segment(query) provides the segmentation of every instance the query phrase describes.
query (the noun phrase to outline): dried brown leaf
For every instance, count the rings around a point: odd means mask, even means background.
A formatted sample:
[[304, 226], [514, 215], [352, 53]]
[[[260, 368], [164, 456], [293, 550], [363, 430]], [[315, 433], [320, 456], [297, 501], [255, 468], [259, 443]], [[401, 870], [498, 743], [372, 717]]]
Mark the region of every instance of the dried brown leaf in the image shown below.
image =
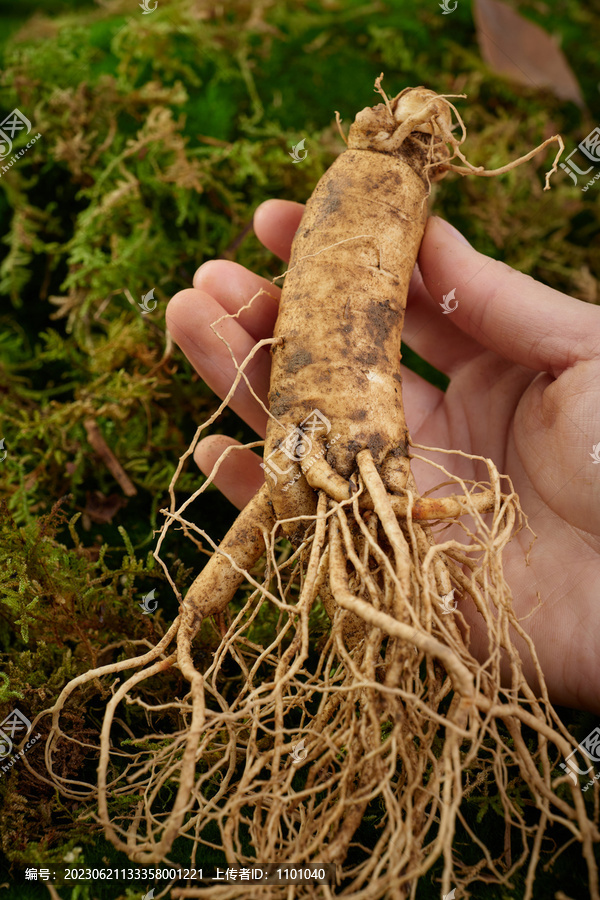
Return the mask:
[[478, 40], [483, 59], [494, 71], [531, 88], [547, 88], [562, 100], [571, 100], [583, 109], [585, 103], [578, 82], [563, 53], [552, 36], [536, 24], [526, 19], [500, 0], [474, 0], [474, 11]]

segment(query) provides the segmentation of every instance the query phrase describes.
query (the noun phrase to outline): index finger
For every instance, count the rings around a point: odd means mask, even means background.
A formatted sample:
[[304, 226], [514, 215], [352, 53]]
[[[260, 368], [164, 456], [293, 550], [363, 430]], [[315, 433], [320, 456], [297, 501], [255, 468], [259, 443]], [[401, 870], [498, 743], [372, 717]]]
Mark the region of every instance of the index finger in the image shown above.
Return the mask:
[[285, 262], [289, 261], [293, 239], [298, 228], [304, 211], [304, 205], [296, 202], [276, 199], [270, 199], [261, 204], [254, 213], [253, 226], [256, 235], [263, 245]]

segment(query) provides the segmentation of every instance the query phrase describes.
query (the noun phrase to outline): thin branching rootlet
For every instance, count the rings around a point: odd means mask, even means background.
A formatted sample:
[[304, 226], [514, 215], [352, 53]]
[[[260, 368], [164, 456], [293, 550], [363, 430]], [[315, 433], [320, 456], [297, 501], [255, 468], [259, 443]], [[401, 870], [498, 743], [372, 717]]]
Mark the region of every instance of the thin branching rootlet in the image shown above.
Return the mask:
[[[212, 548], [211, 558], [182, 601], [179, 615], [156, 646], [81, 675], [67, 685], [50, 711], [52, 723], [46, 747], [47, 777], [72, 799], [97, 799], [99, 820], [113, 845], [141, 864], [168, 861], [176, 838], [188, 839], [192, 863], [200, 866], [205, 848], [222, 849], [232, 866], [286, 859], [289, 864], [338, 863], [337, 887], [260, 888], [260, 897], [338, 895], [368, 899], [416, 897], [417, 880], [439, 863], [442, 893], [478, 882], [507, 884], [518, 870], [526, 870], [524, 897], [531, 898], [545, 832], [560, 823], [580, 846], [593, 900], [600, 898], [594, 847], [600, 836], [579, 789], [556, 766], [576, 745], [549, 701], [533, 644], [516, 618], [503, 569], [503, 549], [527, 524], [511, 482], [485, 457], [417, 445], [408, 435], [401, 394], [400, 341], [410, 277], [424, 230], [430, 185], [450, 171], [486, 176], [503, 173], [535, 153], [492, 172], [471, 165], [461, 151], [465, 127], [453, 131], [451, 99], [418, 87], [388, 98], [376, 80], [384, 102], [359, 112], [347, 138], [348, 147], [316, 186], [295, 239], [273, 339], [262, 340], [242, 364], [223, 407], [243, 379], [252, 391], [246, 370], [257, 349], [270, 345], [273, 360], [265, 453], [265, 483], [218, 546], [191, 515], [192, 503], [209, 487], [215, 472], [184, 504], [178, 503], [174, 488], [187, 457], [219, 411], [201, 426], [175, 474], [156, 558], [171, 528]], [[62, 718], [79, 691], [101, 681], [109, 693], [99, 743], [86, 746], [98, 762], [97, 784], [61, 774], [53, 760], [72, 740]], [[469, 799], [493, 780], [509, 834], [503, 852], [495, 854], [479, 837], [469, 810]], [[487, 626], [487, 659], [482, 663], [471, 654], [465, 609], [475, 609]], [[157, 702], [154, 691], [176, 669], [187, 682], [187, 693]], [[537, 692], [529, 686], [512, 636], [523, 639], [541, 685]], [[435, 471], [437, 488], [421, 493], [413, 472], [417, 465]], [[218, 628], [220, 641], [213, 656], [202, 655], [200, 636]], [[173, 897], [216, 896], [214, 886], [172, 889]], [[131, 708], [146, 715], [147, 734], [134, 733], [127, 722]], [[254, 896], [247, 884], [220, 886], [219, 897]], [[474, 475], [460, 478], [451, 469], [458, 458]], [[455, 614], [446, 614], [450, 595], [458, 601]], [[501, 667], [508, 660], [510, 676], [503, 687]], [[463, 853], [455, 840], [459, 832], [470, 847]]]

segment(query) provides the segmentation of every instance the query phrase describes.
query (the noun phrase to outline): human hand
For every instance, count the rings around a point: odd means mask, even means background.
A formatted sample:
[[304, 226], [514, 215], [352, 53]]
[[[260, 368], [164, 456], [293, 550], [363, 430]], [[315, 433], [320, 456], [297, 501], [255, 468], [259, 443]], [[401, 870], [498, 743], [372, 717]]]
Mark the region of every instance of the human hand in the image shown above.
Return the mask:
[[[403, 398], [409, 431], [413, 442], [490, 457], [502, 474], [509, 475], [537, 539], [525, 566], [531, 536], [523, 530], [504, 550], [504, 574], [513, 594], [514, 611], [533, 640], [552, 702], [600, 712], [600, 474], [590, 454], [600, 439], [600, 310], [554, 290], [472, 249], [446, 222], [430, 217], [410, 290], [403, 333], [405, 343], [451, 379], [445, 393], [403, 366]], [[234, 262], [215, 260], [204, 264], [194, 275], [194, 288], [176, 294], [166, 312], [169, 330], [205, 382], [222, 398], [235, 378], [235, 368], [226, 346], [209, 327], [225, 313], [234, 313], [262, 288], [266, 291], [237, 320], [227, 319], [217, 327], [241, 362], [257, 341], [271, 335], [277, 314], [278, 288]], [[263, 244], [286, 262], [303, 210], [302, 205], [273, 199], [256, 209], [254, 229]], [[224, 460], [214, 482], [235, 505], [242, 508], [265, 481], [258, 455], [243, 449]], [[229, 406], [264, 438], [267, 415], [241, 382]], [[198, 443], [195, 461], [206, 474], [233, 439], [214, 434]], [[246, 370], [257, 394], [267, 403], [270, 361], [267, 347], [258, 352]], [[487, 654], [486, 636], [479, 619], [464, 613], [471, 628], [471, 652], [482, 660]], [[434, 486], [435, 473], [415, 460], [411, 467], [421, 493]], [[456, 465], [451, 467], [463, 478], [485, 480], [486, 470], [466, 460]], [[524, 641], [513, 634], [513, 642], [523, 655], [525, 676], [535, 686], [535, 673]], [[444, 315], [438, 304], [453, 287], [459, 304], [451, 314]]]

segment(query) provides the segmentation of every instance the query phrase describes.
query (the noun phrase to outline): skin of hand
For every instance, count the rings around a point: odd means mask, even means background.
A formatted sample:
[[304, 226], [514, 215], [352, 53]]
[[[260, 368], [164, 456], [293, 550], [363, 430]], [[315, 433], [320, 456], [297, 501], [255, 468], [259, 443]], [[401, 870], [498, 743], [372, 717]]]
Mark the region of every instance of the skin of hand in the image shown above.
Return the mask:
[[[552, 703], [600, 713], [600, 463], [597, 468], [591, 451], [600, 441], [600, 309], [556, 291], [474, 250], [460, 233], [440, 218], [429, 218], [409, 293], [403, 339], [408, 346], [451, 379], [446, 393], [403, 366], [403, 395], [408, 427], [413, 442], [429, 446], [464, 451], [492, 459], [501, 474], [509, 476], [537, 540], [524, 528], [503, 550], [504, 576], [512, 591], [515, 613], [535, 646]], [[232, 261], [214, 260], [203, 264], [196, 272], [192, 288], [174, 295], [167, 310], [167, 325], [173, 337], [205, 382], [222, 398], [234, 380], [235, 368], [228, 350], [210, 327], [221, 315], [234, 314], [261, 289], [265, 291], [236, 319], [226, 319], [214, 329], [226, 338], [240, 364], [257, 341], [272, 335], [280, 289]], [[304, 206], [287, 201], [269, 200], [255, 212], [254, 229], [261, 242], [286, 263]], [[237, 508], [242, 508], [265, 481], [258, 455], [243, 448], [228, 455], [214, 481]], [[264, 438], [267, 415], [242, 382], [229, 406]], [[246, 370], [256, 394], [267, 404], [270, 364], [268, 346], [258, 352]], [[216, 434], [199, 442], [194, 460], [206, 475], [232, 439]], [[463, 479], [486, 480], [488, 470], [466, 458], [435, 457]], [[485, 660], [488, 646], [480, 617], [464, 609], [474, 657]], [[432, 467], [414, 459], [412, 466], [418, 488], [423, 493], [442, 480]], [[522, 657], [525, 676], [538, 694], [539, 686], [525, 641], [513, 632], [512, 639]], [[455, 288], [455, 297], [448, 315], [440, 308], [443, 296]]]

